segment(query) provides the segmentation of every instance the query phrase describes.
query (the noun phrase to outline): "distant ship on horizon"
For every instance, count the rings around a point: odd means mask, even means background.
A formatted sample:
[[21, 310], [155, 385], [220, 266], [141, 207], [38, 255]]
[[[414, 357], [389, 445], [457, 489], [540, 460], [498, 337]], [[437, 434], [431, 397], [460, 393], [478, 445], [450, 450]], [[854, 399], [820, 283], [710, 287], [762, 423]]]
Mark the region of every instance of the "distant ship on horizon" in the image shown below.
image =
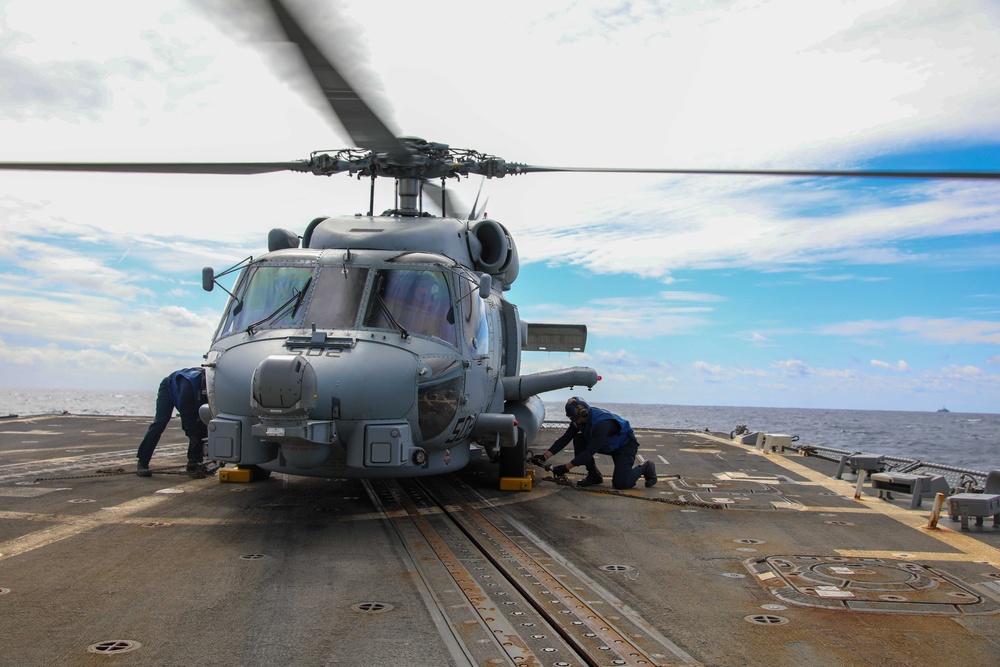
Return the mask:
[[939, 409], [935, 412], [942, 413], [948, 413], [951, 411], [945, 407], [943, 407]]

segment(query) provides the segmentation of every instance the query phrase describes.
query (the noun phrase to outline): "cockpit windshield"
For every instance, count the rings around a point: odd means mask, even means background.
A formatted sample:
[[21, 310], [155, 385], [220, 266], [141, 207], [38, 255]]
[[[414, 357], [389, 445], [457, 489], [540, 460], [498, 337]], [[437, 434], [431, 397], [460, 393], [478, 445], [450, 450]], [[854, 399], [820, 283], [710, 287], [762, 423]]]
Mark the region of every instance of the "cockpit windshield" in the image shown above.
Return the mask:
[[[260, 265], [248, 268], [248, 274], [241, 280], [218, 337], [249, 330], [275, 328], [299, 328], [314, 324], [320, 328], [354, 328], [367, 275], [367, 270], [342, 271], [339, 267], [288, 266]], [[312, 286], [313, 297], [304, 294]]]
[[237, 292], [220, 333], [220, 337], [248, 329], [253, 325], [266, 328], [295, 326], [303, 314], [298, 298], [303, 292], [313, 273], [313, 267], [299, 267], [262, 265], [248, 268], [249, 275], [244, 277], [241, 290]]
[[433, 270], [392, 269], [379, 271], [376, 275], [374, 289], [377, 298], [372, 298], [364, 326], [378, 328], [403, 329], [409, 334], [418, 334], [435, 337], [455, 346], [457, 341], [454, 311], [448, 280], [444, 272]]
[[[239, 281], [229, 308], [218, 334], [219, 338], [241, 332], [279, 328], [305, 328], [314, 325], [320, 329], [350, 329], [355, 328], [370, 269], [335, 266], [286, 266], [262, 264], [249, 267]], [[383, 269], [376, 272], [363, 324], [364, 327], [399, 330], [412, 334], [434, 337], [456, 347], [459, 337], [449, 275], [441, 270], [408, 269]]]
[[314, 324], [321, 329], [351, 329], [355, 327], [369, 270], [365, 268], [354, 268], [350, 269], [334, 266], [323, 266], [314, 282], [313, 295], [310, 301], [305, 321], [306, 327]]

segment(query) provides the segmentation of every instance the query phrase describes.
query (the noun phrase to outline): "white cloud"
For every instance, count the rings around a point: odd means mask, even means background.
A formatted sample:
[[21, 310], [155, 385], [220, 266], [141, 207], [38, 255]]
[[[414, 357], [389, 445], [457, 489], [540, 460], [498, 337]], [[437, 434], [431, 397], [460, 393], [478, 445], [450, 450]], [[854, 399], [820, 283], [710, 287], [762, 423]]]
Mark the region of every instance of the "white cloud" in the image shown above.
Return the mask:
[[566, 322], [575, 323], [586, 322], [589, 333], [646, 339], [695, 330], [705, 322], [705, 314], [712, 310], [706, 307], [669, 307], [662, 301], [654, 298], [636, 297], [618, 297], [605, 299], [594, 299], [584, 304], [573, 306], [565, 306], [561, 304], [536, 304], [521, 311], [521, 316], [528, 321]]
[[866, 320], [829, 325], [819, 328], [818, 333], [835, 336], [863, 337], [885, 333], [898, 333], [942, 344], [1000, 344], [1000, 322], [983, 320], [971, 320], [956, 318], [940, 318], [906, 317], [883, 321], [875, 320]]
[[83, 349], [138, 350], [149, 356], [178, 356], [198, 359], [207, 350], [217, 321], [214, 316], [197, 315], [176, 307], [159, 307], [135, 304], [123, 308], [120, 300], [112, 297], [71, 293], [48, 293], [46, 299], [39, 298], [37, 294], [16, 289], [3, 280], [0, 284], [3, 299], [0, 305], [0, 328], [8, 342], [22, 340], [38, 346], [56, 345], [68, 355]]
[[[395, 6], [397, 21], [385, 22], [379, 3], [347, 2], [344, 22], [317, 16], [312, 27], [351, 25], [337, 31], [336, 48], [371, 59], [368, 75], [394, 101], [403, 132], [496, 152], [511, 160], [561, 164], [842, 166], [863, 155], [944, 132], [964, 136], [1000, 136], [1000, 123], [988, 112], [1000, 98], [990, 60], [1000, 41], [986, 3], [947, 11], [928, 1], [880, 1], [862, 7], [778, 2], [679, 8], [593, 3], [545, 4], [515, 1], [490, 10], [452, 2], [439, 6], [432, 23], [443, 34], [475, 24], [499, 43], [516, 34], [519, 48], [499, 59], [458, 59], [436, 75], [436, 90], [467, 91], [470, 82], [490, 80], [486, 103], [463, 106], [459, 115], [427, 111], [425, 65], [407, 62], [388, 44], [408, 44], [413, 28], [431, 20], [424, 8]], [[493, 204], [516, 233], [523, 260], [577, 263], [599, 272], [629, 272], [670, 282], [673, 270], [727, 265], [761, 268], [800, 263], [911, 261], [891, 246], [899, 239], [998, 230], [1000, 206], [990, 185], [886, 185], [900, 203], [888, 214], [872, 193], [847, 195], [831, 185], [797, 185], [754, 179], [546, 174], [489, 183]], [[71, 40], [30, 2], [7, 3], [11, 28], [32, 37], [18, 44], [16, 55], [25, 61], [89, 63], [101, 67], [114, 84], [110, 109], [81, 133], [77, 123], [21, 123], [0, 128], [6, 158], [24, 157], [156, 159], [286, 159], [328, 143], [325, 123], [279, 80], [289, 67], [223, 36], [254, 22], [231, 16], [232, 4], [215, 1], [190, 7], [162, 0], [139, 9], [123, 2], [115, 12], [123, 27], [113, 29], [77, 11]], [[235, 234], [259, 249], [270, 226], [300, 227], [325, 209], [320, 199], [331, 184], [359, 209], [366, 197], [365, 188], [297, 175], [228, 178], [18, 174], [17, 190], [43, 202], [49, 215], [115, 232], [145, 236], [190, 235], [192, 253], [199, 239], [223, 240]], [[835, 209], [820, 225], [794, 212], [818, 205]], [[513, 114], [490, 100], [528, 99], [534, 111]], [[559, 71], [561, 86], [551, 86], [552, 71]]]
[[779, 369], [785, 375], [797, 377], [803, 377], [813, 374], [813, 370], [804, 361], [797, 359], [777, 360], [770, 365], [775, 368]]
[[869, 363], [874, 367], [897, 370], [901, 372], [909, 372], [909, 365], [904, 360], [900, 360], [895, 364], [879, 360], [873, 359]]
[[746, 339], [756, 345], [762, 346], [770, 342], [768, 338], [762, 334], [755, 331], [750, 334]]
[[725, 297], [715, 294], [681, 291], [666, 291], [660, 293], [660, 297], [666, 301], [714, 302], [725, 301]]
[[175, 368], [190, 365], [191, 359], [182, 354], [158, 353], [153, 356], [149, 351], [122, 344], [110, 344], [95, 346], [74, 346], [54, 341], [41, 344], [34, 340], [25, 345], [11, 344], [0, 338], [0, 369], [8, 386], [37, 387], [60, 387], [75, 386], [91, 388], [102, 387], [129, 389], [154, 389], [160, 377]]
[[185, 308], [176, 306], [166, 306], [159, 309], [159, 314], [166, 322], [175, 327], [182, 328], [193, 328], [203, 330], [209, 327], [213, 327], [217, 322], [214, 318], [208, 318], [197, 315]]
[[647, 384], [650, 379], [649, 375], [638, 373], [622, 373], [611, 371], [606, 376], [602, 374], [602, 382], [610, 382], [631, 384], [640, 389]]
[[710, 364], [703, 361], [697, 361], [691, 366], [700, 374], [713, 378], [718, 378], [723, 374], [724, 370], [722, 366]]
[[651, 362], [644, 360], [623, 349], [616, 351], [597, 351], [593, 353], [594, 362], [603, 365], [623, 367], [646, 366]]
[[942, 369], [941, 372], [943, 376], [949, 379], [955, 379], [959, 380], [980, 378], [984, 376], [984, 372], [978, 367], [970, 365], [960, 366], [956, 365], [952, 365]]
[[[661, 166], [846, 168], [894, 152], [1000, 141], [1000, 82], [995, 75], [1000, 18], [992, 1], [881, 0], [859, 3], [736, 0], [711, 4], [591, 1], [476, 3], [395, 3], [388, 22], [383, 2], [347, 1], [344, 22], [321, 16], [311, 26], [337, 26], [333, 47], [371, 60], [351, 74], [368, 83], [398, 130], [535, 164]], [[67, 367], [86, 359], [146, 366], [203, 352], [218, 315], [187, 307], [178, 286], [206, 264], [221, 268], [263, 250], [268, 228], [301, 230], [315, 216], [367, 210], [366, 183], [289, 174], [248, 177], [130, 176], [7, 173], [1, 203], [0, 331], [10, 360], [41, 349]], [[697, 279], [697, 270], [804, 271], [799, 275], [830, 284], [878, 280], [851, 266], [915, 263], [930, 267], [995, 267], [1000, 253], [990, 237], [1000, 231], [1000, 205], [995, 184], [819, 181], [570, 174], [542, 174], [487, 182], [488, 210], [514, 233], [523, 262], [582, 267], [599, 275], [629, 273], [669, 284]], [[11, 84], [0, 93], [0, 159], [269, 160], [305, 158], [310, 150], [348, 145], [344, 132], [315, 111], [315, 95], [295, 88], [303, 80], [278, 53], [235, 39], [261, 27], [233, 0], [110, 2], [103, 13], [68, 2], [55, 22], [46, 3], [10, 0], [0, 9], [5, 29], [0, 71]], [[587, 322], [593, 335], [649, 340], [707, 331], [740, 302], [714, 284], [708, 291], [663, 291], [658, 298], [609, 298], [572, 306], [544, 304], [521, 308], [526, 320]], [[997, 344], [1000, 330], [982, 310], [974, 318], [929, 317], [868, 320], [846, 314], [842, 323], [812, 330], [825, 335], [874, 339], [902, 334], [909, 343]], [[686, 368], [698, 377], [791, 378], [835, 381], [856, 389], [861, 370], [811, 367], [800, 358], [808, 349], [788, 347], [785, 360], [757, 370], [693, 353], [670, 357], [675, 364], [661, 385], [684, 385]], [[657, 353], [631, 349], [527, 360], [526, 369], [586, 362], [635, 372]], [[872, 381], [907, 391], [902, 364], [873, 365]], [[517, 48], [453, 58], [464, 34], [479, 44], [517, 44]], [[984, 241], [974, 248], [928, 249], [930, 240], [972, 235]], [[741, 336], [758, 348], [772, 343], [778, 322]], [[376, 210], [391, 207], [392, 183], [378, 184]], [[441, 37], [413, 59], [413, 34]], [[959, 370], [938, 371], [926, 384], [944, 387]], [[471, 202], [478, 182], [471, 178], [453, 186]]]
[[844, 282], [849, 281], [872, 282], [878, 282], [890, 279], [887, 277], [874, 277], [858, 276], [851, 274], [823, 275], [811, 273], [804, 275], [807, 279], [826, 282]]

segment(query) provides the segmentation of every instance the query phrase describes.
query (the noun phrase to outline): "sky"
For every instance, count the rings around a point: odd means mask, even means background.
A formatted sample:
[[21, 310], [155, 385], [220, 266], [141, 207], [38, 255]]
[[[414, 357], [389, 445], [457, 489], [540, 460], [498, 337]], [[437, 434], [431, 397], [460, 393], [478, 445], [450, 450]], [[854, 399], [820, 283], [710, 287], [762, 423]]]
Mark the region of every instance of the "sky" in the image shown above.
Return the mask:
[[[528, 322], [586, 323], [590, 332], [585, 353], [524, 353], [522, 373], [569, 366], [593, 366], [603, 378], [593, 391], [549, 392], [546, 402], [580, 393], [593, 402], [865, 409], [1000, 412], [1000, 181], [870, 180], [604, 174], [533, 174], [486, 181], [487, 214], [508, 227], [518, 246], [522, 272], [507, 295]], [[531, 164], [569, 166], [815, 169], [1000, 169], [1000, 5], [990, 0], [802, 0], [409, 2], [312, 0], [289, 3], [394, 131]], [[172, 369], [200, 364], [225, 305], [226, 294], [201, 290], [201, 267], [221, 269], [266, 251], [266, 232], [276, 226], [301, 233], [312, 218], [367, 210], [368, 186], [346, 177], [64, 174], [0, 171], [0, 387], [150, 390]], [[0, 161], [260, 161], [304, 159], [311, 151], [351, 146], [343, 129], [328, 117], [287, 47], [269, 40], [266, 20], [252, 2], [231, 0], [0, 0]], [[471, 178], [448, 185], [471, 203], [481, 183]], [[386, 181], [378, 193], [387, 208], [393, 185]]]

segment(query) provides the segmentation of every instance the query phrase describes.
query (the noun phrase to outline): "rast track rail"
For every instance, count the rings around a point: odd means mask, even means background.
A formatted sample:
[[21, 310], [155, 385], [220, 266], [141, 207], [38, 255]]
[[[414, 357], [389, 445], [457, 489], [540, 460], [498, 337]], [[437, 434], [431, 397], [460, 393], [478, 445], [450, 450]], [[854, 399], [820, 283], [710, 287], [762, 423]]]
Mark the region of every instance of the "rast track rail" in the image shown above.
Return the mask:
[[477, 665], [510, 664], [519, 666], [690, 665], [699, 664], [558, 554], [460, 481], [433, 478], [424, 480], [374, 481], [366, 485], [373, 500], [394, 528], [422, 586], [429, 609], [439, 617], [439, 631], [452, 634], [455, 659]]

